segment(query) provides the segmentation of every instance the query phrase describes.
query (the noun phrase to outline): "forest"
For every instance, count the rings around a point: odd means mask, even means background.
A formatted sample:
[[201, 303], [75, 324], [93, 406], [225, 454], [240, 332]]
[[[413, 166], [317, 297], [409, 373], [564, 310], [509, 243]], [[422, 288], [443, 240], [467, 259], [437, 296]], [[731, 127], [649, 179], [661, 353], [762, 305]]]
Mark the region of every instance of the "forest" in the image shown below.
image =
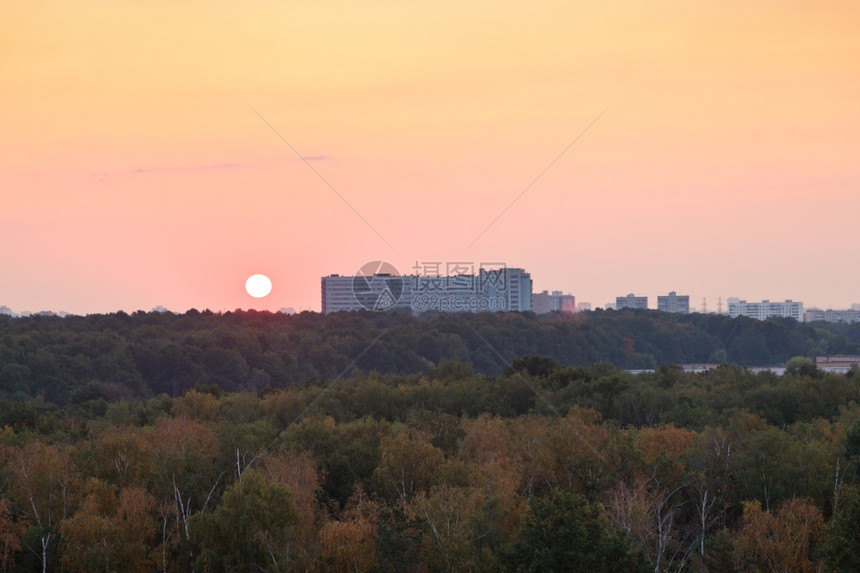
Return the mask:
[[0, 314], [0, 397], [15, 399], [36, 396], [59, 405], [67, 405], [74, 391], [90, 381], [101, 382], [114, 397], [150, 397], [165, 393], [176, 398], [197, 384], [211, 384], [230, 392], [279, 388], [314, 380], [326, 380], [347, 374], [350, 369], [407, 375], [427, 372], [449, 359], [471, 364], [476, 374], [498, 375], [515, 358], [530, 355], [549, 356], [564, 366], [590, 367], [598, 362], [608, 362], [622, 369], [652, 369], [665, 364], [705, 363], [750, 366], [782, 365], [795, 356], [813, 357], [834, 354], [860, 354], [860, 324], [805, 324], [789, 319], [763, 321], [706, 314], [677, 315], [655, 311], [598, 311], [573, 314], [469, 313], [343, 312], [326, 315], [309, 312], [290, 315], [251, 311], [219, 313], [192, 310], [183, 314], [143, 312], [80, 316], [34, 316], [16, 319]]
[[783, 377], [725, 366], [703, 373], [688, 373], [669, 365], [647, 374], [630, 374], [604, 362], [590, 368], [562, 366], [550, 357], [526, 356], [512, 361], [500, 375], [476, 375], [471, 364], [449, 360], [421, 375], [352, 372], [346, 377], [249, 392], [225, 392], [213, 384], [198, 385], [178, 397], [112, 398], [106, 385], [93, 381], [75, 390], [64, 407], [41, 400], [2, 401], [0, 448], [0, 565], [3, 571], [367, 571], [390, 572], [455, 571], [857, 571], [860, 564], [860, 373], [821, 374], [810, 361], [795, 361]]
[[[645, 373], [626, 372], [625, 353], [679, 352], [734, 352], [736, 338], [761, 339], [774, 357], [823, 346], [853, 353], [855, 331], [844, 326], [708, 321], [706, 316], [677, 319], [654, 313], [593, 313], [584, 317], [510, 315], [418, 317], [356, 313], [331, 316], [193, 312], [179, 315], [143, 313], [79, 317], [38, 317], [0, 321], [0, 373], [0, 567], [2, 571], [391, 572], [470, 571], [846, 572], [860, 569], [860, 370], [839, 374], [820, 372], [809, 357], [790, 356], [783, 377], [726, 363], [698, 374], [664, 363]], [[620, 366], [605, 360], [579, 366], [572, 357], [597, 349], [571, 349], [552, 339], [578, 330], [589, 344], [621, 344]]]

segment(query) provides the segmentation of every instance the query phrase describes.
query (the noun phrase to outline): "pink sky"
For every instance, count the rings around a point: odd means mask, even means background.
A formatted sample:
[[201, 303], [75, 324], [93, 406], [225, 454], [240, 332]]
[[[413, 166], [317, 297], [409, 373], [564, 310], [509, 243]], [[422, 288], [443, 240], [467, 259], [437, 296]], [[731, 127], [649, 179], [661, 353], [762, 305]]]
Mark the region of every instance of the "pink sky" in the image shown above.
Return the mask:
[[[807, 307], [843, 308], [860, 301], [860, 8], [857, 2], [632, 1], [439, 2], [406, 6], [392, 2], [176, 1], [140, 2], [5, 0], [0, 8], [0, 303], [18, 311], [112, 312], [165, 306], [172, 310], [294, 307], [319, 311], [321, 275], [352, 273], [368, 260], [385, 259], [406, 273], [418, 261], [499, 261], [531, 271], [535, 290], [563, 290], [598, 307], [630, 292], [655, 297], [673, 290], [715, 310], [718, 297], [803, 301]], [[471, 248], [466, 248], [601, 111], [608, 110]], [[273, 294], [258, 300], [244, 293], [244, 280], [256, 272], [273, 278]], [[369, 222], [371, 229], [259, 118], [257, 111]]]

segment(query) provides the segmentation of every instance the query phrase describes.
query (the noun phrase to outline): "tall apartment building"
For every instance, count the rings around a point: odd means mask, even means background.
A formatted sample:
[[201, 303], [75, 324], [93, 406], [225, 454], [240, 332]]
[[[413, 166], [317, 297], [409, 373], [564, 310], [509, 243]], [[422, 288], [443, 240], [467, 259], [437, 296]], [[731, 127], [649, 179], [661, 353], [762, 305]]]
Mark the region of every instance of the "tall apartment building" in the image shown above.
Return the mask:
[[690, 312], [689, 299], [689, 295], [677, 295], [675, 291], [671, 291], [667, 296], [658, 296], [658, 310], [665, 312], [687, 314]]
[[648, 309], [648, 304], [647, 297], [643, 296], [636, 296], [632, 293], [631, 293], [624, 297], [616, 297], [615, 309], [620, 310], [625, 308], [638, 309]]
[[386, 310], [396, 307], [408, 306], [408, 301], [404, 296], [404, 281], [402, 276], [383, 273], [366, 276], [343, 276], [336, 274], [321, 278], [321, 286], [322, 304], [321, 309], [324, 314], [341, 310]]
[[527, 311], [532, 309], [532, 281], [529, 273], [520, 268], [500, 268], [496, 269], [482, 269], [476, 274], [448, 276], [397, 275], [389, 273], [349, 276], [332, 275], [321, 278], [322, 312], [327, 313], [343, 310], [386, 310], [394, 308], [410, 308], [414, 313], [432, 310], [451, 312], [516, 311]]
[[565, 294], [561, 291], [552, 291], [552, 293], [545, 290], [540, 293], [532, 293], [532, 311], [538, 314], [545, 314], [551, 312], [557, 312], [572, 313], [577, 311], [576, 306], [575, 297], [569, 294]]
[[740, 316], [744, 316], [760, 320], [777, 317], [789, 317], [802, 322], [804, 316], [803, 303], [793, 301], [789, 299], [783, 302], [771, 302], [767, 299], [760, 302], [749, 302], [735, 298], [728, 298], [728, 305], [729, 316], [733, 318]]

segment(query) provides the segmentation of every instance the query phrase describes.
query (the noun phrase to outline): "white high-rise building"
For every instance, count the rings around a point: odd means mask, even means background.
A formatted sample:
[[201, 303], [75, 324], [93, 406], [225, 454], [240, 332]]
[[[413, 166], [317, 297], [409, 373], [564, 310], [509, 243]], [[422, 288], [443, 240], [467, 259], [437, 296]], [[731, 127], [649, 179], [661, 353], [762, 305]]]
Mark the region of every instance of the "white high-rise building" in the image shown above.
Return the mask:
[[522, 269], [504, 267], [496, 269], [480, 269], [478, 274], [464, 274], [453, 276], [398, 275], [391, 273], [380, 273], [351, 276], [330, 275], [321, 279], [322, 313], [328, 313], [343, 310], [386, 310], [394, 308], [410, 308], [414, 313], [433, 310], [451, 312], [513, 311], [527, 311], [532, 309], [532, 283], [530, 274]]
[[744, 316], [760, 320], [765, 320], [769, 318], [782, 317], [794, 318], [795, 320], [802, 321], [804, 317], [803, 302], [796, 302], [788, 299], [783, 302], [772, 302], [768, 300], [764, 300], [760, 302], [749, 302], [735, 298], [728, 298], [728, 308], [729, 316], [733, 318], [740, 316]]

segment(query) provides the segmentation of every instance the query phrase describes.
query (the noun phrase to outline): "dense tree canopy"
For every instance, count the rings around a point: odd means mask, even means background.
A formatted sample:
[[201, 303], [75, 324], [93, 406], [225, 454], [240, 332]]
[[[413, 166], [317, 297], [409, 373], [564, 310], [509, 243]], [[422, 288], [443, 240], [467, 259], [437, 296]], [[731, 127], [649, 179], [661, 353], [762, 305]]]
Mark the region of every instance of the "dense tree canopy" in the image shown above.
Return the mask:
[[848, 571], [860, 558], [856, 536], [860, 375], [826, 375], [800, 368], [781, 377], [724, 366], [698, 375], [667, 366], [646, 374], [630, 374], [603, 362], [590, 368], [561, 366], [547, 359], [525, 357], [495, 376], [476, 376], [466, 363], [447, 362], [422, 376], [354, 372], [344, 379], [233, 393], [202, 383], [179, 397], [116, 398], [99, 382], [88, 383], [63, 407], [40, 400], [3, 401], [0, 440], [0, 562], [6, 570], [133, 571], [425, 571], [634, 570], [665, 571], [782, 570], [791, 563], [808, 570]]
[[[646, 369], [672, 363], [728, 363], [738, 366], [783, 365], [793, 357], [860, 352], [860, 325], [803, 324], [790, 319], [764, 321], [703, 314], [676, 315], [652, 311], [599, 311], [565, 315], [555, 314], [483, 313], [475, 314], [342, 312], [328, 315], [306, 312], [292, 316], [253, 311], [218, 313], [191, 311], [184, 314], [138, 312], [66, 317], [36, 316], [16, 319], [0, 314], [0, 397], [40, 396], [57, 404], [88, 401], [96, 391], [104, 397], [148, 397], [164, 393], [176, 397], [195, 385], [210, 384], [229, 392], [284, 387], [307, 380], [336, 378], [355, 368], [383, 373], [412, 374], [434, 371], [441, 377], [453, 362], [467, 364], [476, 374], [501, 374], [512, 360], [529, 355], [543, 356], [547, 363], [513, 365], [534, 375], [555, 365], [590, 367], [601, 360], [626, 369]], [[86, 386], [95, 380], [102, 386]]]

